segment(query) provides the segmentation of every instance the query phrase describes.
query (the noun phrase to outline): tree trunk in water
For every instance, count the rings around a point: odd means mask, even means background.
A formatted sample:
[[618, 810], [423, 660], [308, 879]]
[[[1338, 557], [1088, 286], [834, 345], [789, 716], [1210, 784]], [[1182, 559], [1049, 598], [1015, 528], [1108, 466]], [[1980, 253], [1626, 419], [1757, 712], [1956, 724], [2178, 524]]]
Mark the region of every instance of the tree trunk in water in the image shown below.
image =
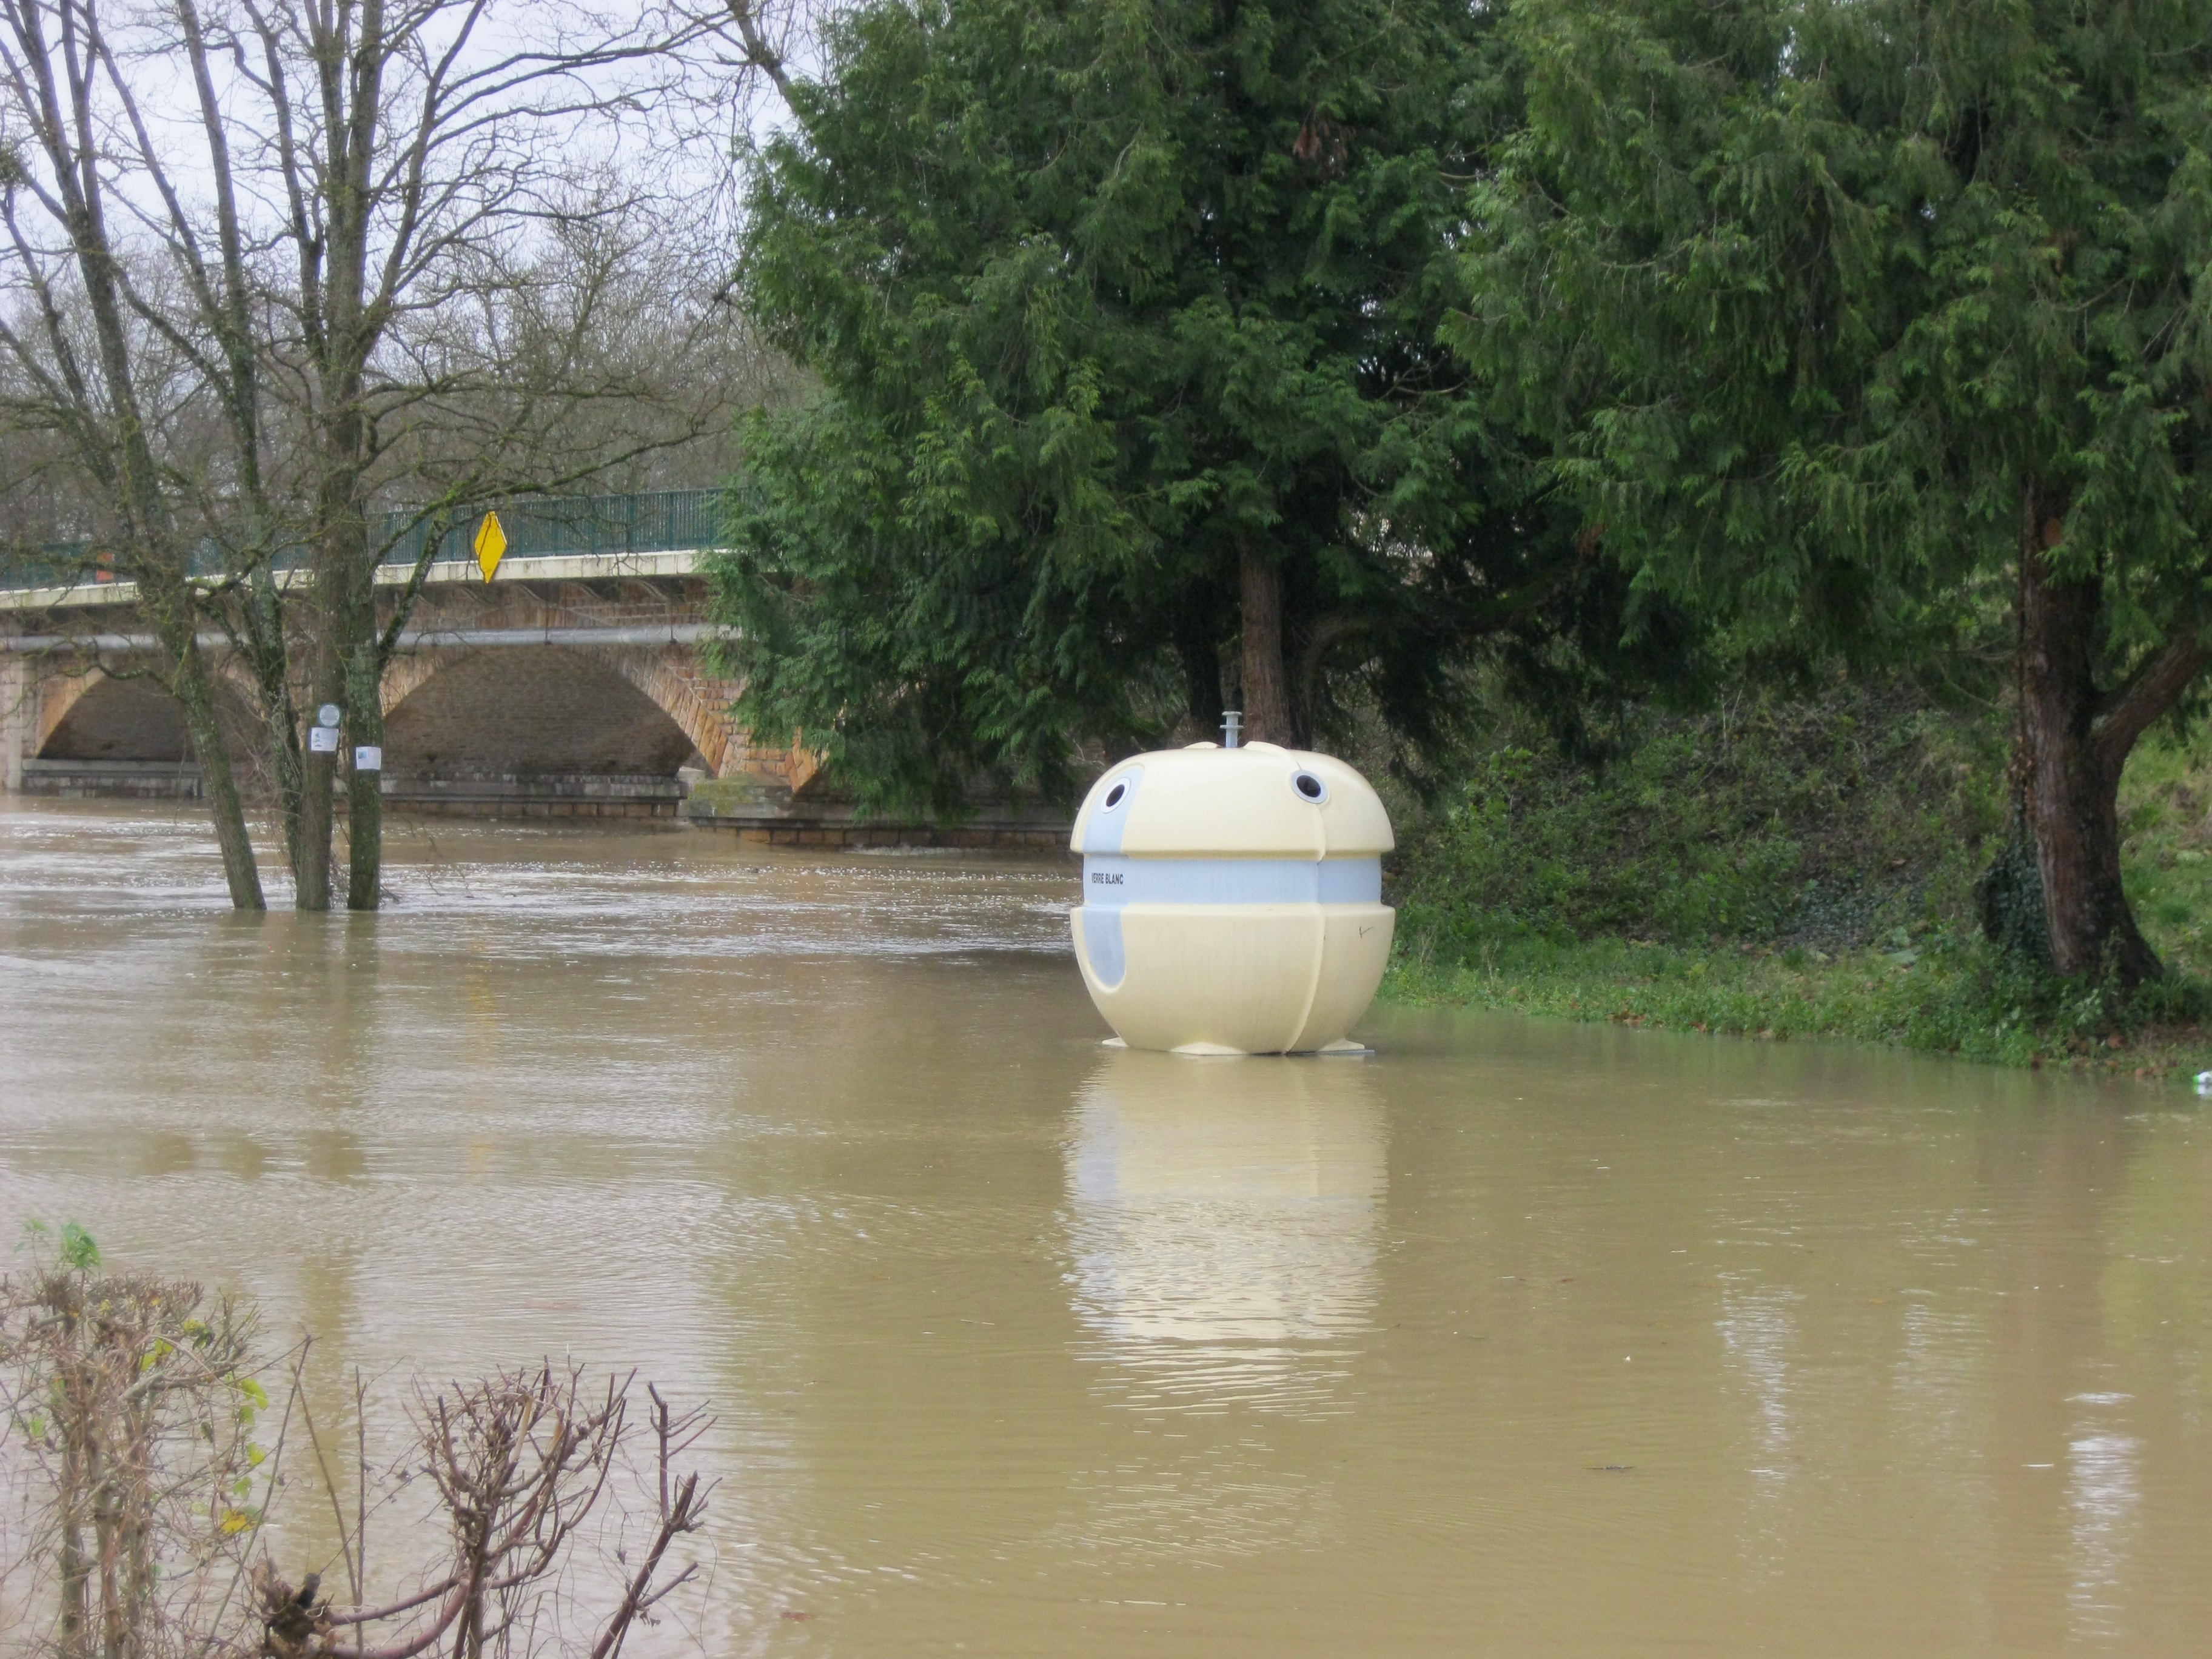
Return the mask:
[[141, 604], [167, 662], [163, 679], [179, 703], [188, 737], [201, 767], [203, 787], [214, 823], [231, 902], [236, 909], [258, 911], [266, 908], [255, 858], [217, 712], [216, 691], [198, 641], [199, 613], [184, 574], [184, 559], [150, 558], [137, 573]]
[[1247, 739], [1289, 745], [1294, 742], [1283, 648], [1280, 568], [1247, 544], [1240, 549], [1243, 731]]
[[214, 821], [229, 894], [234, 909], [260, 911], [266, 906], [228, 753], [217, 717], [215, 694], [196, 641], [187, 638], [180, 655], [174, 684], [187, 729], [200, 763], [203, 785]]
[[[255, 860], [216, 716], [215, 695], [197, 640], [201, 608], [191, 585], [189, 556], [170, 532], [171, 516], [146, 433], [145, 418], [136, 392], [118, 264], [106, 238], [100, 186], [82, 189], [73, 178], [67, 148], [50, 137], [46, 146], [60, 177], [56, 182], [70, 204], [66, 215], [98, 349], [103, 386], [112, 423], [112, 475], [104, 465], [94, 470], [115, 486], [125, 544], [131, 548], [141, 611], [152, 624], [168, 665], [168, 689], [181, 705], [188, 733], [198, 752], [233, 902], [240, 910], [264, 908]], [[72, 91], [80, 115], [88, 108], [84, 94]], [[95, 176], [88, 157], [82, 179], [89, 184]]]
[[[349, 508], [352, 478], [343, 473], [325, 479], [317, 504], [319, 526], [313, 595], [313, 629], [308, 705], [310, 723], [319, 723], [323, 707], [337, 707], [343, 732], [350, 653], [349, 648], [358, 526]], [[321, 912], [330, 908], [333, 806], [338, 758], [335, 747], [318, 752], [311, 746], [304, 758], [298, 878], [298, 908]]]
[[297, 890], [301, 857], [301, 807], [304, 788], [299, 723], [292, 693], [287, 636], [282, 603], [272, 573], [264, 562], [256, 567], [243, 601], [241, 634], [247, 642], [258, 690], [260, 707], [288, 863]]
[[[342, 703], [349, 757], [353, 745], [381, 745], [381, 665], [374, 578], [374, 568], [357, 469], [343, 474], [343, 493], [333, 490], [332, 511], [325, 520], [337, 603], [327, 617], [331, 636], [331, 653], [342, 672]], [[381, 772], [364, 774], [351, 767], [349, 757], [347, 779], [348, 844], [347, 906], [353, 910], [376, 909], [380, 889]]]
[[[315, 750], [312, 746], [302, 757], [301, 794], [295, 867], [295, 905], [300, 911], [327, 911], [330, 903], [331, 862], [336, 752]], [[311, 726], [319, 721], [321, 707], [339, 701], [340, 678], [325, 650], [319, 641], [309, 683], [308, 718]]]
[[2063, 539], [2063, 505], [2031, 485], [2021, 553], [2021, 739], [2024, 751], [2024, 807], [2043, 887], [2052, 966], [2068, 978], [2112, 974], [2125, 988], [2160, 975], [2163, 966], [2138, 929], [2123, 891], [2116, 794], [2126, 757], [2141, 730], [2173, 702], [2203, 661], [2191, 638], [2166, 648], [2113, 697], [2099, 694], [2094, 661], [2102, 585], [2097, 578], [2063, 578], [2051, 568], [2050, 554]]
[[[380, 902], [381, 770], [364, 771], [356, 765], [350, 768], [349, 776], [349, 909], [375, 910]], [[369, 618], [369, 637], [354, 643], [349, 656], [348, 691], [348, 734], [350, 745], [381, 747], [383, 739], [380, 668], [373, 610]]]

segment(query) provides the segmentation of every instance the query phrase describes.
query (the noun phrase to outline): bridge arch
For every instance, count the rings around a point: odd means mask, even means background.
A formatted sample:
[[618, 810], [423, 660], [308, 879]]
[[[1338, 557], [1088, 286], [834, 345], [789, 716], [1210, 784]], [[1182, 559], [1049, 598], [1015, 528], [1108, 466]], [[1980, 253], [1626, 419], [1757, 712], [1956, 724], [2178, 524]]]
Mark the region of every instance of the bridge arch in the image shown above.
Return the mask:
[[[46, 680], [40, 688], [30, 752], [36, 760], [181, 764], [196, 759], [179, 702], [151, 676], [114, 675], [95, 668]], [[252, 719], [246, 697], [224, 673], [216, 678], [217, 710], [235, 758], [250, 747]]]
[[456, 777], [640, 775], [672, 777], [688, 763], [718, 775], [735, 749], [723, 690], [687, 662], [670, 660], [675, 649], [562, 646], [558, 644], [417, 651], [392, 664], [384, 687], [386, 775]]

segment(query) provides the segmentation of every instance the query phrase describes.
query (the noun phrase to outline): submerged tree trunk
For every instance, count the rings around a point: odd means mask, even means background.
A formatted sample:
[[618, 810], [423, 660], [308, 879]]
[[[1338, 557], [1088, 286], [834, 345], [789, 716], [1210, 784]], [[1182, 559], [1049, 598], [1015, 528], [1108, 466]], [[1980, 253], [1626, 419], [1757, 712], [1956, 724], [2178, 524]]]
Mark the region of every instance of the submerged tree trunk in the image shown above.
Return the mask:
[[200, 763], [202, 782], [213, 818], [230, 898], [236, 909], [258, 911], [266, 907], [241, 802], [217, 713], [214, 688], [196, 641], [187, 641], [182, 648], [173, 681], [187, 730]]
[[[9, 77], [16, 100], [12, 112], [25, 118], [49, 163], [51, 191], [33, 187], [67, 236], [90, 322], [98, 379], [88, 378], [49, 274], [27, 255], [22, 233], [15, 234], [16, 274], [27, 280], [51, 347], [51, 369], [11, 331], [0, 331], [18, 365], [57, 397], [52, 429], [70, 436], [89, 475], [112, 493], [120, 549], [161, 647], [166, 683], [182, 706], [187, 732], [197, 750], [234, 905], [241, 910], [264, 908], [258, 872], [216, 715], [214, 689], [197, 641], [202, 600], [193, 586], [189, 551], [175, 534], [135, 375], [124, 270], [106, 234], [105, 174], [97, 164], [91, 94], [94, 60], [112, 69], [103, 46], [78, 59], [74, 13], [64, 12], [60, 76], [43, 13], [24, 7], [9, 16]], [[16, 183], [10, 179], [10, 228]]]
[[381, 672], [372, 602], [367, 637], [353, 643], [348, 659], [348, 738], [352, 751], [348, 770], [349, 852], [349, 908], [356, 910], [376, 910], [380, 902], [381, 812], [381, 770], [364, 770], [354, 762], [361, 747], [381, 748], [383, 738], [380, 686]]
[[333, 570], [326, 551], [319, 547], [313, 582], [306, 711], [311, 741], [301, 758], [301, 795], [296, 869], [296, 907], [302, 911], [322, 912], [331, 908], [331, 854], [337, 756], [335, 746], [318, 749], [315, 744], [332, 741], [314, 736], [325, 708], [337, 708], [343, 723], [343, 665], [331, 615], [338, 604], [342, 573]]
[[[295, 870], [295, 905], [300, 911], [327, 911], [330, 903], [331, 841], [337, 755], [333, 750], [316, 750], [312, 742], [301, 762], [301, 794]], [[341, 678], [326, 646], [319, 640], [313, 648], [308, 682], [308, 720], [311, 732], [319, 723], [319, 709], [339, 702]]]
[[160, 678], [177, 701], [192, 750], [200, 765], [202, 787], [215, 828], [229, 896], [235, 909], [258, 911], [265, 908], [257, 864], [217, 708], [216, 686], [197, 636], [200, 613], [184, 570], [184, 557], [164, 548], [149, 550], [136, 570], [142, 610], [152, 625], [164, 660]]
[[1248, 542], [1240, 550], [1243, 729], [1247, 739], [1290, 745], [1294, 742], [1283, 646], [1281, 569]]
[[[357, 658], [363, 650], [374, 656], [374, 572], [362, 567], [367, 520], [359, 503], [360, 467], [353, 458], [359, 447], [356, 411], [350, 395], [356, 382], [342, 378], [338, 415], [325, 430], [326, 470], [317, 495], [317, 531], [309, 683], [313, 720], [325, 706], [339, 709], [341, 732], [358, 732], [352, 712]], [[301, 839], [301, 909], [325, 910], [331, 903], [331, 855], [339, 755], [333, 747], [306, 756]], [[374, 814], [365, 826], [357, 816], [349, 785], [349, 854], [358, 859], [364, 834], [369, 836], [373, 864], [381, 813]], [[348, 900], [355, 908], [354, 879], [349, 874]]]
[[264, 737], [267, 749], [288, 864], [298, 891], [301, 858], [302, 755], [297, 709], [294, 702], [285, 616], [275, 575], [264, 558], [257, 561], [240, 610], [240, 635], [245, 640], [255, 680]]
[[2063, 504], [2031, 483], [2021, 543], [2020, 682], [2024, 810], [2041, 879], [2052, 967], [2068, 978], [2109, 974], [2130, 988], [2163, 974], [2162, 964], [2136, 926], [2122, 884], [2117, 797], [2122, 770], [2135, 742], [2148, 726], [2172, 705], [2208, 660], [2191, 629], [2180, 634], [2149, 658], [2116, 692], [2100, 693], [2094, 669], [2103, 585], [2096, 574], [2060, 575], [2051, 559], [2064, 538]]
[[374, 587], [374, 550], [370, 546], [361, 468], [356, 459], [362, 445], [358, 413], [350, 394], [358, 391], [358, 379], [349, 379], [346, 414], [332, 426], [331, 479], [325, 494], [323, 550], [331, 574], [331, 605], [318, 618], [328, 638], [324, 649], [334, 669], [335, 700], [343, 712], [348, 862], [346, 904], [350, 910], [375, 909], [380, 891], [381, 817], [380, 773], [363, 773], [351, 764], [354, 748], [381, 745], [381, 663]]

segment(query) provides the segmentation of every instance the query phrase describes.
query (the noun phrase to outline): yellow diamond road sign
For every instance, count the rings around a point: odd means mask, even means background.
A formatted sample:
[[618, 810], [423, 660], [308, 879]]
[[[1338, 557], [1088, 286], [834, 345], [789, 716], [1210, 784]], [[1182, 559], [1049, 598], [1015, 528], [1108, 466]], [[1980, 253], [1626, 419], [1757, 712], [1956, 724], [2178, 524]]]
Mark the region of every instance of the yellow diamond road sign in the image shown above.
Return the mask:
[[485, 580], [492, 580], [507, 546], [507, 539], [495, 510], [485, 514], [473, 539], [472, 546]]

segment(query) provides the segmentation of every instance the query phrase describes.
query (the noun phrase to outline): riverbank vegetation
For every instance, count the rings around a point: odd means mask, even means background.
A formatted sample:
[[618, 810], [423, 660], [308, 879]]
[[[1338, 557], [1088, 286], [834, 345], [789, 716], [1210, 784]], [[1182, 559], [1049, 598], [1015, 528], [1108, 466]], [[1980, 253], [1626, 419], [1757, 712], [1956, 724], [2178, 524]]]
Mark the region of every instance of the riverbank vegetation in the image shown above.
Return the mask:
[[1438, 801], [1399, 803], [1407, 831], [1392, 871], [1391, 896], [1401, 907], [1399, 946], [1386, 992], [1392, 997], [1774, 1040], [1836, 1036], [2010, 1064], [2063, 1064], [2164, 1077], [2212, 1066], [2212, 744], [2203, 733], [2158, 736], [2137, 750], [2119, 793], [2127, 895], [2169, 971], [2130, 994], [2113, 980], [2067, 979], [1985, 936], [1983, 875], [2007, 845], [2006, 744], [2001, 709], [1941, 703], [1899, 682], [1875, 690], [1843, 681], [1814, 696], [1735, 697], [1694, 714], [1647, 712], [1631, 720], [1620, 753], [1596, 762], [1569, 757], [1535, 721], [1507, 717], [1464, 784]]
[[[271, 1345], [252, 1304], [180, 1280], [108, 1270], [92, 1237], [76, 1225], [30, 1230], [35, 1263], [0, 1279], [0, 1484], [9, 1505], [4, 1642], [9, 1650], [77, 1659], [259, 1654], [264, 1659], [402, 1659], [417, 1654], [617, 1656], [633, 1628], [697, 1573], [684, 1542], [700, 1528], [711, 1483], [682, 1467], [708, 1424], [622, 1376], [595, 1382], [572, 1364], [525, 1366], [466, 1382], [415, 1385], [404, 1450], [388, 1463], [371, 1455], [368, 1389], [356, 1375], [343, 1410], [316, 1418], [306, 1379], [307, 1346]], [[330, 1522], [330, 1547], [280, 1565], [269, 1540], [294, 1555], [322, 1519]], [[369, 1554], [372, 1524], [398, 1539]]]

